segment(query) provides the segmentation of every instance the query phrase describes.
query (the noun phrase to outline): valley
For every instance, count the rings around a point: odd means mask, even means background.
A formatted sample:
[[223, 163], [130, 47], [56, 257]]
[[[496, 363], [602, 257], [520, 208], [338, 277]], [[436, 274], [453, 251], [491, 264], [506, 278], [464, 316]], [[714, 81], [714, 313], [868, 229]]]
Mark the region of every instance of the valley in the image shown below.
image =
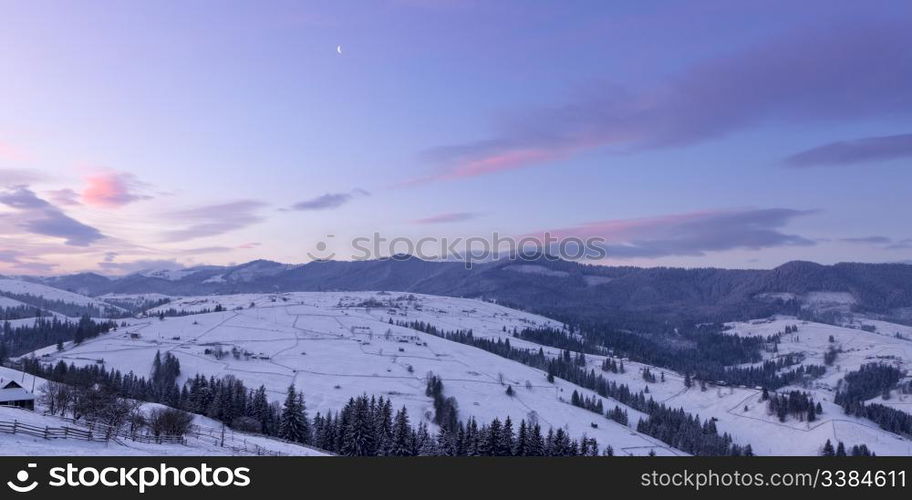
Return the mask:
[[[434, 420], [435, 402], [426, 391], [430, 376], [442, 380], [444, 396], [456, 399], [460, 421], [474, 419], [481, 423], [507, 419], [539, 423], [544, 431], [561, 429], [573, 439], [595, 439], [602, 450], [609, 445], [616, 455], [685, 455], [689, 453], [638, 429], [640, 420], [650, 419], [641, 403], [633, 406], [487, 349], [447, 339], [410, 325], [421, 324], [440, 332], [470, 332], [477, 346], [483, 340], [547, 360], [570, 359], [582, 370], [673, 410], [679, 407], [758, 455], [817, 455], [828, 440], [849, 447], [863, 445], [878, 455], [912, 455], [912, 442], [908, 437], [881, 429], [874, 421], [847, 414], [834, 400], [845, 375], [871, 363], [887, 364], [906, 372], [912, 360], [912, 327], [853, 315], [854, 324], [835, 326], [784, 315], [725, 323], [723, 335], [772, 339], [761, 355], [766, 362], [793, 355], [797, 362], [787, 368], [826, 366], [824, 373], [778, 389], [773, 395], [799, 391], [820, 405], [812, 420], [794, 413], [780, 419], [772, 410], [762, 387], [747, 387], [715, 380], [690, 380], [690, 375], [636, 361], [620, 352], [583, 353], [542, 345], [516, 335], [523, 330], [563, 332], [573, 337], [572, 328], [556, 320], [482, 300], [390, 291], [257, 293], [179, 296], [110, 293], [96, 299], [64, 291], [49, 296], [62, 302], [118, 312], [114, 328], [95, 337], [48, 346], [22, 356], [50, 367], [61, 362], [76, 367], [101, 367], [148, 378], [156, 356], [172, 355], [180, 364], [179, 386], [196, 376], [239, 379], [249, 388], [264, 387], [269, 399], [279, 404], [292, 384], [303, 396], [309, 416], [332, 414], [360, 395], [389, 398], [394, 409], [405, 407], [413, 425], [426, 424], [432, 435], [440, 430]], [[912, 411], [912, 395], [906, 394], [907, 376], [894, 388], [870, 401], [904, 412]], [[8, 280], [4, 289], [36, 291], [34, 284], [12, 286]], [[626, 414], [626, 423], [605, 416], [614, 410]], [[603, 409], [600, 415], [578, 403], [584, 400]], [[130, 303], [146, 309], [123, 315]], [[22, 325], [34, 320], [18, 319], [11, 325]], [[605, 371], [607, 363], [623, 368]]]

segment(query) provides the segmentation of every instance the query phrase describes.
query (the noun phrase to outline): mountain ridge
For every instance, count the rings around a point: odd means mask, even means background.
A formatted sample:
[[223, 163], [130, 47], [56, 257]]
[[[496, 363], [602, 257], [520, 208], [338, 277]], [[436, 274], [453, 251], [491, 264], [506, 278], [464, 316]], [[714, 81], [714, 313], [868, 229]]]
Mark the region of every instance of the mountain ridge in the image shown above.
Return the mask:
[[[439, 262], [406, 257], [359, 261], [317, 261], [304, 264], [285, 264], [261, 259], [234, 266], [199, 266], [168, 274], [142, 272], [120, 277], [108, 277], [91, 272], [45, 278], [29, 277], [24, 279], [87, 295], [157, 293], [173, 296], [300, 291], [359, 291], [382, 290], [489, 299], [562, 318], [612, 323], [615, 327], [636, 324], [675, 325], [701, 321], [725, 321], [783, 313], [795, 314], [807, 302], [841, 305], [841, 312], [859, 311], [908, 322], [912, 317], [912, 265], [851, 263], [827, 265], [795, 260], [772, 269], [679, 268], [661, 267], [601, 266], [540, 257], [532, 259], [508, 259], [468, 266], [460, 262]], [[843, 294], [840, 304], [831, 304], [834, 294]]]

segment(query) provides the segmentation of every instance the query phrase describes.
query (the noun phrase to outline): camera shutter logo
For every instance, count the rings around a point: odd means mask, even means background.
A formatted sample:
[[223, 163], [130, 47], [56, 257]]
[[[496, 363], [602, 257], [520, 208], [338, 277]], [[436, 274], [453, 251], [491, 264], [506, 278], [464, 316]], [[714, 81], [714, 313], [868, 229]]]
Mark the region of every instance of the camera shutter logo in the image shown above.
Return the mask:
[[8, 481], [7, 486], [14, 491], [18, 493], [26, 493], [35, 489], [38, 485], [38, 481], [32, 481], [31, 483], [27, 483], [29, 479], [29, 473], [27, 469], [36, 468], [38, 464], [32, 463], [28, 463], [26, 469], [20, 470], [16, 475], [15, 481]]

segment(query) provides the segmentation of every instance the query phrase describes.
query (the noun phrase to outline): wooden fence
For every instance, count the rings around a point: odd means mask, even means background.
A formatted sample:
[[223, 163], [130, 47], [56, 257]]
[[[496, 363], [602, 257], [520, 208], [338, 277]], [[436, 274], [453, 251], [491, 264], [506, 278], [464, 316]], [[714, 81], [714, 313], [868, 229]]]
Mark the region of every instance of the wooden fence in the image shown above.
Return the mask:
[[0, 420], [0, 432], [11, 434], [22, 434], [47, 439], [74, 439], [86, 441], [107, 441], [105, 434], [98, 434], [94, 433], [90, 430], [67, 426], [56, 427], [46, 426], [37, 426], [14, 420], [10, 421], [6, 420]]
[[[248, 435], [244, 433], [235, 433], [230, 427], [216, 428], [194, 424], [188, 433], [188, 437], [195, 438], [220, 447], [230, 449], [234, 455], [243, 455], [252, 454], [260, 456], [283, 456], [288, 454], [266, 448], [256, 443], [248, 441]], [[334, 455], [332, 453], [310, 445], [290, 441], [273, 436], [268, 436], [261, 434], [255, 434], [258, 438], [280, 443], [288, 444], [307, 449], [326, 455]]]
[[78, 421], [71, 418], [56, 416], [55, 418], [75, 425], [49, 426], [40, 426], [26, 423], [18, 420], [0, 420], [0, 433], [15, 434], [22, 434], [45, 439], [73, 439], [86, 441], [105, 442], [111, 440], [126, 439], [137, 442], [157, 444], [186, 444], [183, 436], [161, 435], [157, 436], [144, 431], [132, 432], [126, 427], [116, 428], [97, 422]]
[[[247, 435], [237, 434], [229, 428], [215, 428], [197, 425], [192, 425], [186, 436], [155, 435], [145, 430], [133, 431], [127, 426], [115, 429], [103, 423], [77, 420], [67, 417], [55, 416], [55, 418], [75, 425], [49, 426], [39, 426], [26, 423], [18, 420], [0, 420], [0, 433], [15, 434], [22, 434], [45, 439], [71, 439], [100, 442], [128, 440], [136, 442], [156, 444], [187, 444], [187, 439], [194, 439], [212, 444], [229, 450], [236, 455], [280, 456], [286, 453], [269, 449], [247, 440]], [[291, 444], [327, 454], [331, 453], [306, 445], [268, 436], [257, 436], [273, 441]]]
[[145, 430], [132, 430], [127, 426], [113, 428], [109, 425], [98, 422], [79, 420], [78, 421], [68, 417], [58, 416], [54, 416], [56, 418], [86, 427], [90, 431], [98, 435], [102, 440], [115, 439], [123, 439], [136, 442], [156, 444], [186, 444], [184, 436], [166, 435], [155, 435]]

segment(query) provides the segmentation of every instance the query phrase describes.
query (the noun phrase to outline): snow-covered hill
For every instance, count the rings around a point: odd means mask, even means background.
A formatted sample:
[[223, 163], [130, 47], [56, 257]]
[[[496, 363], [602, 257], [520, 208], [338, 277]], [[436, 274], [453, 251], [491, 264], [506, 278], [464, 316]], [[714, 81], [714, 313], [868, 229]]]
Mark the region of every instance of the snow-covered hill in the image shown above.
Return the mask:
[[[304, 393], [310, 412], [338, 411], [352, 397], [367, 393], [391, 398], [395, 406], [405, 406], [414, 419], [430, 423], [434, 405], [425, 392], [425, 379], [430, 372], [443, 378], [445, 394], [457, 399], [461, 417], [488, 421], [494, 418], [535, 419], [545, 428], [565, 428], [572, 437], [593, 436], [603, 447], [610, 444], [619, 454], [683, 454], [678, 450], [634, 430], [642, 414], [609, 398], [601, 398], [606, 409], [621, 406], [629, 415], [629, 427], [570, 404], [572, 391], [598, 399], [594, 393], [559, 378], [550, 384], [544, 372], [472, 347], [391, 323], [420, 321], [444, 330], [472, 330], [476, 338], [509, 340], [513, 346], [557, 356], [561, 351], [512, 336], [514, 329], [564, 326], [554, 320], [479, 300], [388, 292], [296, 292], [276, 294], [253, 294], [170, 297], [168, 303], [148, 311], [146, 317], [126, 319], [126, 327], [57, 352], [53, 345], [34, 353], [48, 362], [63, 361], [80, 365], [102, 363], [107, 367], [146, 376], [156, 351], [169, 352], [180, 360], [183, 379], [198, 374], [239, 377], [250, 387], [265, 386], [274, 401], [280, 401], [291, 383]], [[816, 455], [825, 441], [864, 444], [880, 455], [912, 455], [912, 441], [878, 428], [872, 421], [847, 415], [833, 401], [837, 385], [846, 373], [876, 360], [907, 369], [912, 361], [912, 328], [881, 321], [858, 319], [857, 329], [796, 320], [790, 316], [728, 324], [727, 334], [764, 337], [785, 331], [787, 326], [799, 326], [796, 333], [783, 335], [776, 352], [764, 353], [769, 360], [789, 353], [802, 353], [804, 365], [823, 365], [823, 355], [835, 345], [842, 351], [834, 364], [809, 387], [785, 387], [810, 392], [824, 411], [811, 423], [792, 418], [782, 422], [769, 412], [758, 388], [714, 385], [686, 387], [681, 373], [626, 360], [624, 373], [602, 372], [603, 356], [586, 355], [587, 367], [611, 381], [626, 385], [635, 393], [647, 388], [650, 397], [659, 402], [714, 421], [719, 431], [731, 434], [737, 444], [750, 444], [757, 455]], [[901, 393], [882, 403], [904, 411], [912, 410]], [[107, 299], [148, 301], [169, 298], [154, 294], [143, 296], [112, 296]], [[648, 384], [642, 375], [646, 368], [663, 379]]]
[[[151, 309], [149, 318], [128, 320], [129, 326], [58, 352], [52, 347], [36, 353], [50, 363], [60, 360], [81, 365], [103, 362], [107, 367], [147, 375], [156, 351], [169, 352], [179, 358], [183, 375], [234, 375], [253, 388], [264, 384], [274, 400], [280, 401], [291, 383], [304, 393], [310, 412], [338, 411], [350, 398], [363, 394], [391, 397], [395, 406], [405, 406], [413, 417], [429, 423], [434, 409], [431, 398], [425, 395], [427, 374], [432, 373], [443, 378], [446, 395], [457, 398], [461, 418], [476, 417], [480, 422], [510, 416], [514, 421], [535, 419], [545, 428], [565, 428], [573, 437], [594, 437], [603, 447], [610, 443], [619, 454], [682, 454], [664, 444], [601, 416], [570, 404], [573, 390], [594, 398], [594, 393], [559, 379], [549, 384], [544, 372], [472, 347], [388, 323], [390, 319], [426, 321], [445, 329], [472, 329], [478, 336], [508, 336], [504, 329], [544, 326], [561, 327], [559, 323], [542, 317], [475, 300], [404, 294], [362, 293], [315, 293], [261, 294], [180, 298], [160, 308], [190, 311], [226, 309], [222, 311], [159, 319]], [[626, 408], [634, 426], [640, 413]], [[617, 402], [605, 399], [605, 406], [612, 409]], [[513, 388], [514, 396], [506, 395], [508, 385]], [[220, 358], [213, 354], [218, 350], [226, 354]]]
[[[320, 456], [325, 454], [311, 448], [263, 436], [244, 433], [228, 429], [223, 433], [221, 424], [203, 416], [195, 415], [192, 430], [187, 436], [185, 444], [142, 442], [119, 438], [108, 441], [89, 441], [77, 439], [47, 439], [23, 433], [0, 432], [0, 455], [37, 456], [72, 455], [76, 456], [111, 455], [123, 456], [162, 455], [168, 456], [266, 455]], [[40, 428], [59, 428], [65, 426], [78, 429], [87, 429], [81, 424], [55, 416], [44, 415], [40, 403], [36, 412], [17, 408], [0, 406], [0, 423], [8, 424], [14, 422]], [[0, 381], [15, 380], [30, 390], [39, 391], [45, 381], [12, 369], [0, 367]], [[145, 413], [160, 405], [148, 403], [141, 408]]]
[[27, 304], [10, 298], [5, 296], [0, 296], [0, 309], [9, 308], [15, 308], [20, 307], [28, 305]]
[[0, 308], [9, 307], [15, 307], [27, 302], [23, 297], [28, 296], [40, 298], [44, 301], [57, 302], [70, 305], [96, 309], [103, 312], [110, 313], [123, 312], [123, 309], [98, 299], [72, 292], [29, 281], [9, 278], [0, 278], [0, 303]]
[[912, 321], [912, 266], [905, 264], [873, 264], [845, 263], [826, 265], [796, 261], [771, 269], [750, 270], [709, 268], [698, 269], [615, 267], [583, 264], [541, 255], [477, 263], [470, 268], [457, 261], [426, 261], [402, 254], [395, 258], [352, 261], [317, 261], [299, 265], [260, 260], [229, 266], [197, 266], [180, 270], [169, 269], [112, 277], [91, 273], [38, 278], [28, 280], [93, 296], [115, 293], [134, 294], [153, 292], [177, 296], [240, 293], [264, 293], [331, 290], [346, 291], [385, 290], [462, 297], [485, 297], [539, 311], [545, 304], [551, 312], [618, 327], [656, 328], [667, 322], [690, 321], [716, 321], [720, 318], [764, 317], [774, 314], [795, 314], [800, 307], [805, 314], [820, 314], [830, 323], [835, 316], [862, 310], [877, 314], [881, 320]]

